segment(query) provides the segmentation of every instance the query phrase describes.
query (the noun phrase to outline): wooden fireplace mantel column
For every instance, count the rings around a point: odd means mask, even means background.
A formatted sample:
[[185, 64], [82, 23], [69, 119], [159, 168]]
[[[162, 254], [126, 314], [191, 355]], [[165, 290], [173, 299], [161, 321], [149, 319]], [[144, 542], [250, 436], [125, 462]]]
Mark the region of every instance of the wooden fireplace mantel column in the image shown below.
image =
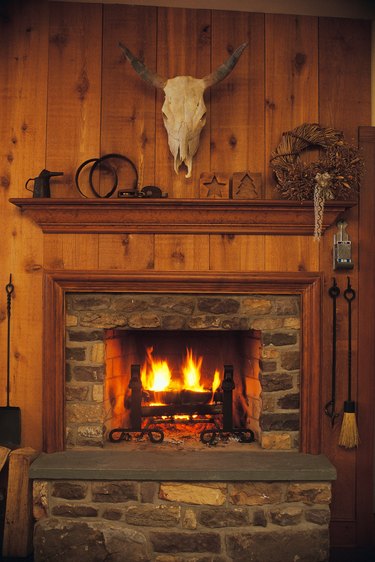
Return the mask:
[[[314, 206], [312, 201], [268, 200], [177, 199], [75, 199], [33, 198], [13, 198], [9, 201], [18, 207], [40, 226], [44, 233], [121, 233], [208, 234], [267, 234], [314, 235]], [[356, 205], [356, 201], [326, 201], [325, 206], [322, 232], [338, 221], [347, 210]]]

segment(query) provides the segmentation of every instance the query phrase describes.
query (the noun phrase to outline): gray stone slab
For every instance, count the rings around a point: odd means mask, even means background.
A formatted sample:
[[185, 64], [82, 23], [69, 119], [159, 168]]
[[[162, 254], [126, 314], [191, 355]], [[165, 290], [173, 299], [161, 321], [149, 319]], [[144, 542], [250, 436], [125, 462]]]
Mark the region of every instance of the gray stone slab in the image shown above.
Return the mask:
[[31, 465], [29, 474], [32, 479], [136, 480], [157, 481], [165, 480], [174, 481], [330, 481], [336, 479], [336, 470], [324, 455], [311, 455], [294, 452], [264, 451], [227, 451], [223, 450], [189, 451], [158, 450], [137, 450], [123, 451], [107, 450], [67, 451], [48, 454], [42, 453]]

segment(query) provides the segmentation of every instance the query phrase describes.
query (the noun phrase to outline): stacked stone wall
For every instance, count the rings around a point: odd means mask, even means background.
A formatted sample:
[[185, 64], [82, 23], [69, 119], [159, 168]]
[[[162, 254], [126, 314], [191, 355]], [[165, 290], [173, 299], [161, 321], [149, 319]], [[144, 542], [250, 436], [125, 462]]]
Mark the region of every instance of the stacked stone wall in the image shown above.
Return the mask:
[[301, 356], [300, 349], [300, 317], [299, 296], [286, 295], [180, 295], [81, 293], [66, 295], [66, 446], [104, 446], [108, 421], [112, 416], [110, 403], [104, 399], [104, 384], [106, 373], [105, 358], [105, 346], [106, 330], [236, 330], [251, 331], [260, 343], [258, 356], [250, 359], [253, 363], [252, 373], [245, 382], [251, 389], [248, 394], [248, 427], [254, 429], [261, 446], [266, 449], [299, 449], [299, 392]]
[[294, 562], [299, 559], [308, 562], [328, 561], [328, 526], [330, 518], [329, 505], [332, 487], [326, 482], [223, 482], [219, 483], [195, 482], [77, 481], [47, 481], [35, 480], [34, 485], [34, 514], [37, 521], [34, 534], [35, 562], [50, 560], [77, 562], [110, 560], [114, 562], [208, 562]]

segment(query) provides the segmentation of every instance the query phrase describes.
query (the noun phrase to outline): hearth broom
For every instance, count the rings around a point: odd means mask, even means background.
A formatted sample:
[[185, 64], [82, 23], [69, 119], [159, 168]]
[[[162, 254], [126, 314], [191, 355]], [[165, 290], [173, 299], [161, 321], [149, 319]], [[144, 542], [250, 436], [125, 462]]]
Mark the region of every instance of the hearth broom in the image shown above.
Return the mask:
[[356, 447], [359, 442], [359, 437], [356, 419], [356, 407], [355, 403], [351, 398], [351, 364], [352, 352], [351, 348], [352, 332], [352, 313], [351, 304], [356, 295], [350, 284], [350, 279], [349, 276], [346, 290], [344, 292], [344, 297], [348, 304], [348, 398], [344, 403], [344, 410], [341, 430], [339, 440], [339, 445], [348, 449]]
[[14, 290], [14, 287], [12, 283], [12, 275], [10, 274], [9, 282], [5, 287], [7, 295], [7, 364], [6, 395], [7, 405], [4, 407], [0, 407], [0, 445], [6, 446], [12, 448], [19, 446], [21, 439], [21, 412], [19, 407], [10, 406], [10, 331], [11, 309], [11, 296]]

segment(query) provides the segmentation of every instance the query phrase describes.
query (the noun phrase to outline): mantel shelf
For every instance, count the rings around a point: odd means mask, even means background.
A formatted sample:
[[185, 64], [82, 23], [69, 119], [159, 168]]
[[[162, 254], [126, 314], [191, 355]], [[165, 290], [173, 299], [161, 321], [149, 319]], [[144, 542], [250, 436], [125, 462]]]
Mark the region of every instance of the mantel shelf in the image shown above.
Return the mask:
[[[167, 199], [76, 199], [30, 198], [13, 198], [9, 201], [18, 207], [40, 226], [44, 233], [119, 233], [222, 234], [272, 234], [313, 235], [314, 227], [314, 207], [312, 201], [267, 200]], [[329, 201], [325, 203], [323, 231], [338, 221], [347, 210], [356, 205], [355, 201]]]

